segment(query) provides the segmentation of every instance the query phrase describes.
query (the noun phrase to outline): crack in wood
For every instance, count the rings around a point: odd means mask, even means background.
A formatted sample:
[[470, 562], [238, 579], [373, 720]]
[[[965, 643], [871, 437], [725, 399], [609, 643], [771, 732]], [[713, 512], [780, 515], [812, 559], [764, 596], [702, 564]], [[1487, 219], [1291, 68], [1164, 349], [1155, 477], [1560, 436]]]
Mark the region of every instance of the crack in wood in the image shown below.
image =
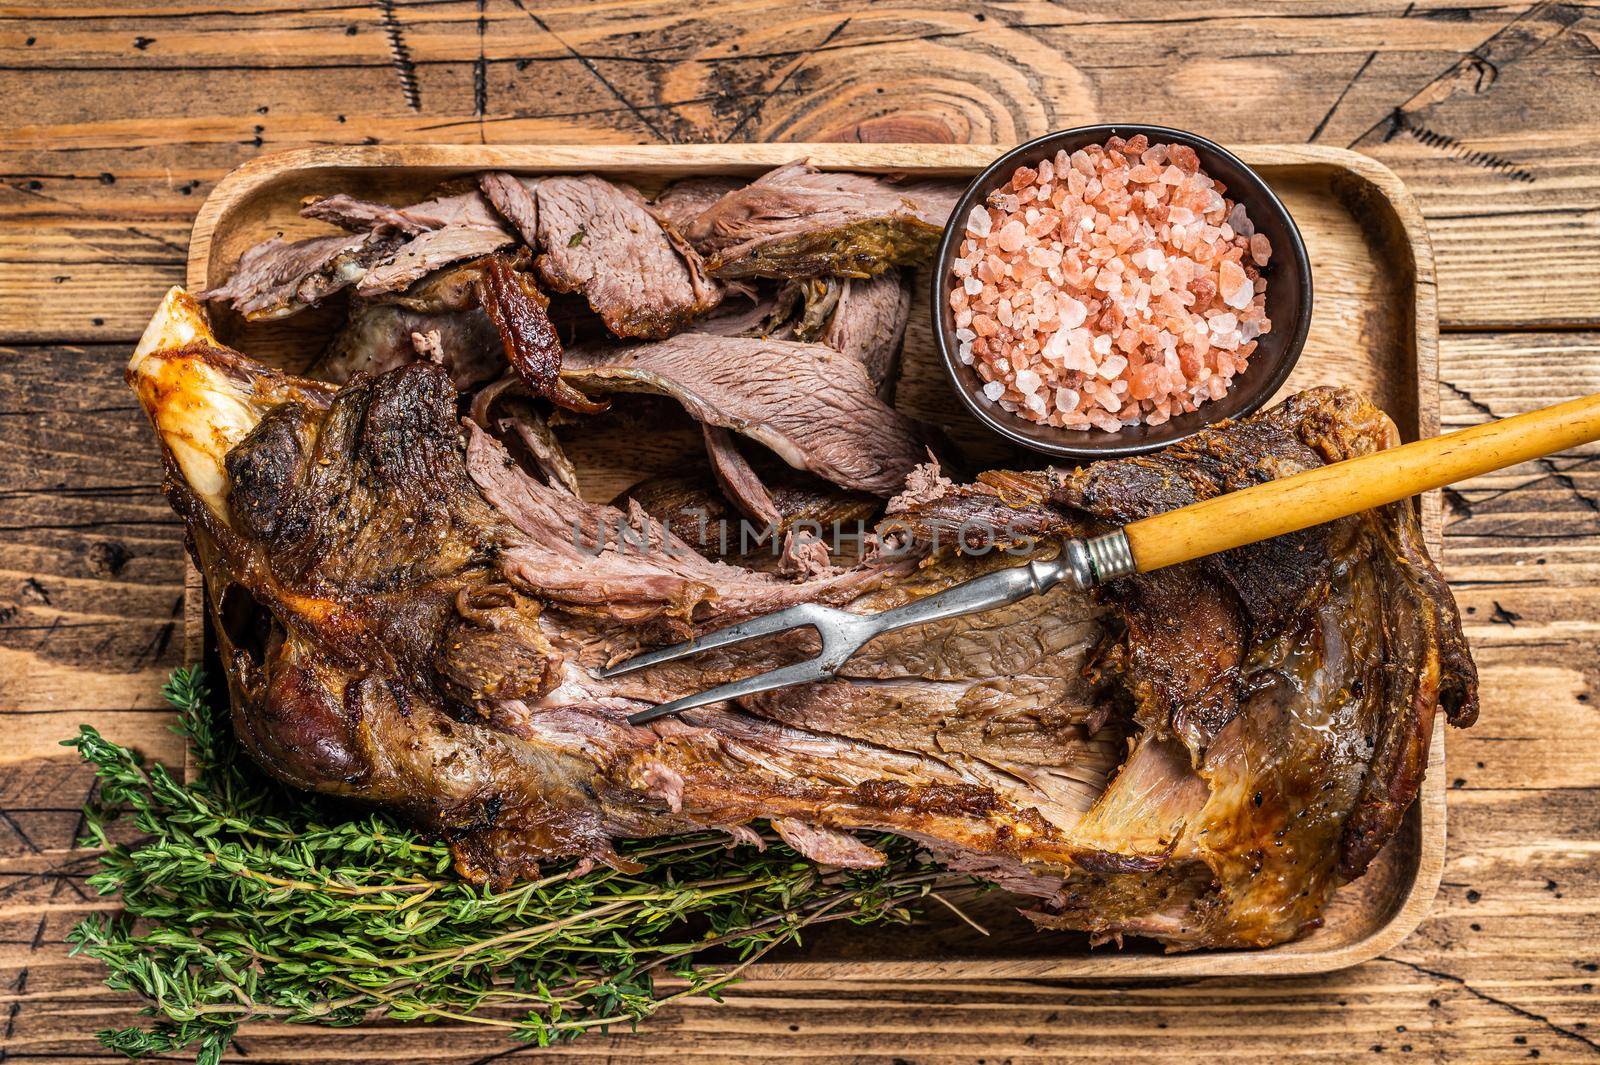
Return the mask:
[[1383, 139], [1388, 140], [1400, 132], [1407, 133], [1424, 145], [1434, 148], [1470, 164], [1498, 172], [1523, 183], [1535, 183], [1534, 175], [1511, 160], [1497, 154], [1471, 149], [1457, 139], [1416, 122], [1398, 107], [1392, 113], [1393, 130]]
[[[1557, 467], [1550, 456], [1541, 456], [1533, 461], [1546, 472], [1543, 476], [1504, 490], [1496, 495], [1504, 495], [1527, 487], [1541, 480], [1548, 478], [1571, 493], [1580, 503], [1593, 512], [1600, 513], [1600, 501], [1584, 493], [1567, 471]], [[1477, 412], [1491, 419], [1498, 417], [1489, 405], [1479, 400], [1464, 388], [1441, 378], [1439, 383], [1467, 403]]]
[[1420, 974], [1451, 983], [1483, 1001], [1508, 1010], [1524, 1018], [1539, 1024], [1554, 1033], [1582, 1044], [1600, 1053], [1600, 1043], [1578, 1031], [1558, 1024], [1546, 1017], [1508, 1001], [1491, 995], [1477, 988], [1464, 978], [1389, 955], [1382, 955], [1379, 959], [1403, 966]]
[[539, 14], [525, 6], [524, 0], [511, 0], [514, 6], [524, 13], [542, 30], [553, 38], [571, 58], [576, 60], [615, 98], [642, 124], [661, 141], [670, 142], [674, 139], [665, 134], [645, 113], [600, 71], [593, 61], [587, 58], [553, 30]]
[[378, 5], [380, 11], [382, 27], [389, 44], [393, 65], [396, 70], [405, 100], [409, 108], [414, 111], [421, 111], [420, 92], [417, 74], [417, 68], [403, 34], [403, 29], [396, 9], [395, 0], [379, 0]]
[[789, 69], [770, 90], [762, 94], [723, 138], [723, 143], [730, 143], [743, 129], [749, 122], [759, 114], [769, 100], [783, 90], [785, 86], [810, 60], [817, 52], [832, 43], [849, 25], [852, 19], [847, 16], [831, 30], [814, 48], [810, 50]]
[[8, 811], [0, 808], [0, 823], [4, 823], [31, 853], [41, 853], [41, 849]]
[[1376, 121], [1346, 146], [1353, 148], [1388, 123], [1389, 129], [1383, 140], [1390, 140], [1398, 131], [1396, 124], [1398, 115], [1409, 115], [1434, 106], [1455, 95], [1457, 91], [1447, 83], [1465, 70], [1487, 67], [1490, 72], [1486, 79], [1481, 70], [1474, 80], [1474, 92], [1487, 92], [1505, 67], [1536, 52], [1545, 44], [1564, 33], [1583, 13], [1575, 5], [1555, 3], [1551, 0], [1541, 0], [1502, 24], [1496, 31], [1458, 59], [1389, 113]]
[[1374, 50], [1369, 53], [1337, 96], [1327, 111], [1307, 139], [1308, 143], [1315, 142], [1325, 129], [1335, 113], [1349, 92], [1368, 69], [1378, 54], [1378, 50]]
[[[16, 1021], [22, 1007], [21, 996], [25, 993], [30, 971], [29, 967], [23, 965], [13, 987], [13, 991], [17, 998], [10, 1004], [3, 1036], [9, 1040], [14, 1034]], [[4, 1048], [0, 1048], [0, 1061], [4, 1061], [5, 1053]], [[41, 927], [44, 922], [41, 917]]]
[[474, 112], [478, 120], [479, 137], [480, 143], [486, 143], [483, 120], [488, 106], [488, 90], [485, 39], [487, 27], [486, 8], [486, 0], [478, 0], [478, 17], [476, 21], [476, 29], [478, 45], [478, 57], [474, 66]]
[[1522, 618], [1521, 614], [1508, 610], [1498, 600], [1494, 600], [1490, 619], [1492, 623], [1504, 624], [1515, 629], [1516, 622]]

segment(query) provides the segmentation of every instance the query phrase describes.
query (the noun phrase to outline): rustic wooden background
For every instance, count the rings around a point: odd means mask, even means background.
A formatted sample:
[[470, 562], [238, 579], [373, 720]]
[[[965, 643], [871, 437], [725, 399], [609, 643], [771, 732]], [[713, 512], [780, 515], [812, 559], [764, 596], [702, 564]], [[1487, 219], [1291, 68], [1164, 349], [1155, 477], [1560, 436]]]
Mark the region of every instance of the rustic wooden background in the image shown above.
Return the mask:
[[[1423, 205], [1439, 260], [1444, 422], [1455, 428], [1600, 388], [1600, 12], [1591, 4], [1333, 0], [1296, 4], [813, 2], [588, 3], [571, 0], [79, 0], [0, 10], [0, 551], [0, 1062], [104, 1059], [93, 1030], [131, 1018], [129, 1001], [103, 991], [95, 965], [67, 957], [62, 936], [82, 913], [110, 907], [83, 886], [92, 860], [72, 847], [90, 777], [56, 745], [86, 719], [117, 739], [163, 737], [159, 684], [180, 659], [181, 529], [158, 492], [155, 451], [120, 377], [126, 354], [163, 289], [181, 279], [192, 214], [220, 176], [260, 151], [358, 141], [619, 143], [836, 139], [1007, 142], [1089, 120], [1136, 119], [1188, 127], [1224, 142], [1310, 142], [1354, 146], [1397, 170]], [[1600, 480], [1594, 448], [1527, 465], [1449, 492], [1446, 563], [1484, 676], [1483, 720], [1449, 745], [1451, 839], [1443, 889], [1422, 929], [1383, 958], [1336, 975], [1275, 981], [1190, 981], [1172, 985], [744, 985], [724, 1005], [688, 1004], [652, 1022], [648, 1035], [599, 1038], [557, 1052], [581, 1060], [1023, 1061], [1083, 1056], [1572, 1059], [1600, 1056], [1600, 750], [1594, 741], [1600, 680]], [[326, 1031], [277, 1027], [245, 1030], [237, 1053], [250, 1061], [428, 1058], [486, 1062], [509, 1052], [497, 1039], [463, 1029]], [[179, 756], [171, 738], [146, 743], [154, 756]]]

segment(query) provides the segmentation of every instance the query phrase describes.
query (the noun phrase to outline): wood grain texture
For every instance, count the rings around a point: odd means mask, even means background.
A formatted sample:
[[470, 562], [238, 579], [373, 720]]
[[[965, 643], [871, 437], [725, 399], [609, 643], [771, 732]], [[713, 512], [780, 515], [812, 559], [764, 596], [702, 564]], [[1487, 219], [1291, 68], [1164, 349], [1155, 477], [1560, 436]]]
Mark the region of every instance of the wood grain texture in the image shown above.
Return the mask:
[[[0, 716], [15, 742], [0, 752], [0, 1059], [104, 1062], [92, 1029], [133, 1020], [130, 1001], [104, 992], [94, 965], [67, 956], [62, 939], [76, 916], [107, 905], [83, 886], [90, 862], [71, 847], [89, 776], [52, 745], [81, 719], [148, 741], [158, 757], [178, 750], [150, 717], [178, 641], [162, 634], [182, 591], [180, 535], [159, 495], [149, 434], [120, 391], [121, 358], [165, 286], [182, 280], [188, 233], [200, 200], [230, 168], [268, 149], [360, 142], [629, 144], [689, 140], [923, 140], [1003, 143], [1084, 120], [1161, 120], [1224, 140], [1355, 145], [1403, 177], [1427, 217], [1438, 260], [1443, 424], [1458, 427], [1600, 389], [1600, 194], [1596, 8], [1587, 4], [1457, 2], [1219, 5], [1010, 2], [1002, 5], [735, 2], [694, 5], [464, 0], [354, 4], [318, 0], [83, 2], [0, 8], [0, 344], [0, 557]], [[1077, 1058], [1262, 1058], [1591, 1061], [1599, 1054], [1600, 762], [1593, 741], [1600, 675], [1600, 450], [1592, 447], [1469, 482], [1446, 496], [1445, 560], [1483, 676], [1484, 718], [1448, 748], [1451, 834], [1441, 893], [1422, 928], [1381, 959], [1326, 977], [1085, 986], [1046, 981], [866, 985], [763, 983], [656, 1018], [643, 1037], [620, 1033], [551, 1053], [579, 1061], [1023, 1062]], [[256, 1061], [485, 1060], [507, 1046], [466, 1028], [338, 1031], [262, 1027], [243, 1033], [240, 1049]]]

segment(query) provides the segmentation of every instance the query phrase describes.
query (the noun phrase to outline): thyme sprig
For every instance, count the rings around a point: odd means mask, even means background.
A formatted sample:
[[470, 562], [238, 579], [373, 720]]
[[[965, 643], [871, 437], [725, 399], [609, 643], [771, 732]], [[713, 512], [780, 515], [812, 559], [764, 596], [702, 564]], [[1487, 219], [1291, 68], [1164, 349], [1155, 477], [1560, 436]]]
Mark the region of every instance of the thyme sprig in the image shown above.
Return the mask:
[[[102, 850], [91, 884], [101, 895], [121, 894], [123, 913], [81, 921], [69, 936], [73, 950], [104, 962], [109, 987], [139, 994], [152, 1023], [99, 1033], [104, 1045], [133, 1057], [193, 1048], [198, 1062], [217, 1062], [241, 1023], [264, 1020], [344, 1026], [375, 1018], [473, 1023], [542, 1045], [619, 1024], [633, 1026], [675, 998], [716, 995], [752, 962], [822, 921], [901, 922], [948, 877], [927, 864], [906, 841], [889, 836], [872, 841], [891, 856], [883, 869], [851, 873], [822, 871], [773, 839], [759, 852], [711, 834], [625, 844], [619, 850], [645, 867], [637, 874], [572, 865], [500, 892], [456, 878], [446, 847], [384, 814], [352, 812], [269, 781], [240, 753], [199, 668], [178, 669], [164, 689], [191, 750], [194, 779], [187, 783], [87, 726], [67, 742], [95, 767], [100, 789], [86, 812], [85, 845]], [[137, 842], [114, 841], [112, 823], [131, 815]]]

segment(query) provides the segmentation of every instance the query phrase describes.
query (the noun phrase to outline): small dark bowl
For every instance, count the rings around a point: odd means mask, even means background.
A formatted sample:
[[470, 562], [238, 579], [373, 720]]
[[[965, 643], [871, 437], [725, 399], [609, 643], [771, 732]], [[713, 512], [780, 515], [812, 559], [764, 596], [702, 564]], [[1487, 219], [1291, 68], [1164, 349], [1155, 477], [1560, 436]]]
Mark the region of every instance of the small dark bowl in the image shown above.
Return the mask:
[[[1036, 138], [1006, 153], [978, 175], [958, 202], [939, 247], [933, 277], [934, 335], [945, 367], [961, 399], [978, 419], [1011, 441], [1051, 455], [1075, 459], [1102, 459], [1145, 453], [1184, 439], [1210, 424], [1256, 411], [1279, 390], [1295, 365], [1307, 336], [1312, 308], [1311, 271], [1305, 245], [1289, 212], [1260, 176], [1224, 148], [1192, 133], [1158, 126], [1117, 124], [1081, 127]], [[957, 257], [969, 211], [1010, 178], [1019, 165], [1033, 165], [1063, 149], [1069, 152], [1119, 136], [1128, 139], [1142, 132], [1153, 143], [1179, 143], [1195, 149], [1204, 172], [1225, 186], [1227, 199], [1244, 204], [1251, 222], [1272, 243], [1272, 258], [1262, 273], [1267, 282], [1266, 310], [1273, 329], [1261, 336], [1247, 368], [1226, 395], [1156, 427], [1142, 425], [1111, 432], [1096, 429], [1070, 430], [1040, 425], [1008, 412], [981, 397], [982, 379], [958, 359], [953, 315], [947, 298], [952, 287], [951, 261]]]

